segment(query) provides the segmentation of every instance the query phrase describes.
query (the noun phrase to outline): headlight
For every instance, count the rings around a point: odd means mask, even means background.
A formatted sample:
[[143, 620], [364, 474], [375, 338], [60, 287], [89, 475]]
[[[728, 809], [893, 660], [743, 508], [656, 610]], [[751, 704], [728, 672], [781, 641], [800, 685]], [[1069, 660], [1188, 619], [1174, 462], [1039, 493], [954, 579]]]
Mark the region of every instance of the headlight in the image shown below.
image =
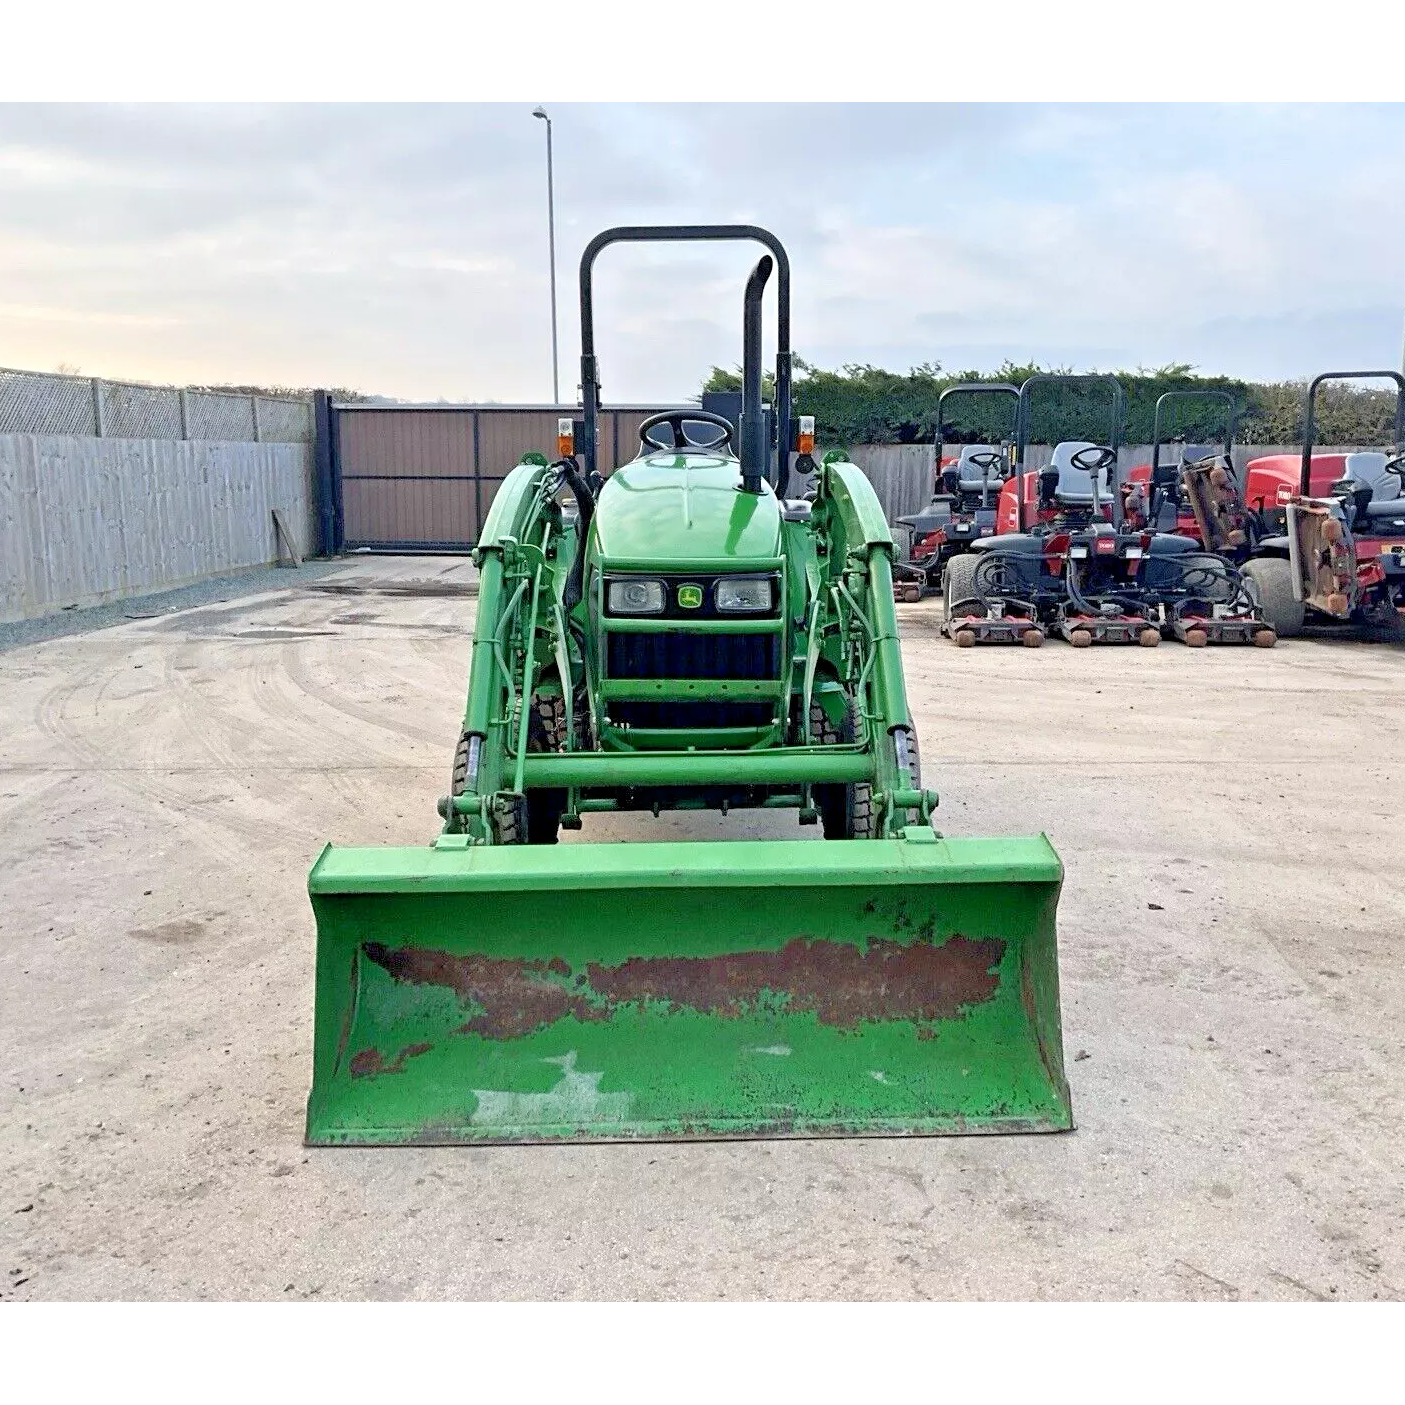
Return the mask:
[[665, 589], [662, 581], [649, 579], [622, 579], [609, 582], [607, 600], [609, 612], [613, 615], [646, 615], [663, 613], [665, 605]]
[[772, 580], [763, 578], [724, 578], [717, 582], [714, 592], [715, 609], [720, 613], [758, 613], [771, 611], [772, 605]]

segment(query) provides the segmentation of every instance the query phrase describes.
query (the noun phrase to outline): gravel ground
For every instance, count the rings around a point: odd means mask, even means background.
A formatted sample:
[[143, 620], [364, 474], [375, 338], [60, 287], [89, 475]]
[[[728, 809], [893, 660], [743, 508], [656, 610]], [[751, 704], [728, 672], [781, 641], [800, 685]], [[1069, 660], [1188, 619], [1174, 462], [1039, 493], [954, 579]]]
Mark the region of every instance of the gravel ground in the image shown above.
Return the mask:
[[[37, 619], [0, 623], [0, 653], [40, 642], [105, 629], [133, 620], [145, 619], [286, 587], [290, 569], [273, 566], [208, 578], [186, 586], [82, 608], [71, 607]], [[298, 568], [298, 579], [305, 582], [342, 568], [336, 561], [308, 561]]]
[[[955, 649], [939, 637], [935, 601], [900, 609], [927, 780], [943, 792], [942, 828], [957, 835], [1048, 831], [1068, 867], [1060, 913], [1065, 1032], [1079, 1130], [1069, 1136], [311, 1152], [300, 1141], [310, 1063], [313, 932], [305, 873], [323, 843], [420, 843], [431, 837], [460, 710], [473, 605], [471, 567], [453, 559], [367, 560], [249, 582], [257, 594], [209, 583], [190, 607], [9, 650], [0, 661], [0, 1215], [0, 1293], [6, 1298], [952, 1298], [1391, 1299], [1405, 1295], [1405, 976], [1398, 953], [1405, 903], [1390, 827], [1405, 780], [1405, 650], [1332, 639], [1241, 650]], [[776, 833], [782, 817], [732, 817], [728, 832]], [[643, 818], [643, 838], [674, 831]]]

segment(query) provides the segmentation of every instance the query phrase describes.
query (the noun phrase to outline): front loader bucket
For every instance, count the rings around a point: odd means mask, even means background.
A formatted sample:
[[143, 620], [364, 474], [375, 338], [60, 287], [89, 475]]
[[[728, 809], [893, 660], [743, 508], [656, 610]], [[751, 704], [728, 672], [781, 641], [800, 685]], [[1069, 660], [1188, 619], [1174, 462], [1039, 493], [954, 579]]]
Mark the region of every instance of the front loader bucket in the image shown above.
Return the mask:
[[312, 1145], [453, 1144], [533, 1141], [1057, 1131], [1073, 1126], [1062, 1057], [1055, 924], [1062, 866], [1046, 838], [944, 840], [914, 828], [905, 839], [324, 850], [309, 878], [318, 931], [313, 1082], [306, 1135]]

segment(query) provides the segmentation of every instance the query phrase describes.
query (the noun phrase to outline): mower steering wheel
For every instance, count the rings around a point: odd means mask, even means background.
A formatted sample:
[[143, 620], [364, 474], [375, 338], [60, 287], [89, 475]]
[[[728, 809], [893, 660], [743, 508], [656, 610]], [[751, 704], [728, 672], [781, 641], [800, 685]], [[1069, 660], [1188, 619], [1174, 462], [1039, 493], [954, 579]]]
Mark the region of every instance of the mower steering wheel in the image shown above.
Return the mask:
[[1069, 461], [1072, 466], [1088, 473], [1093, 474], [1111, 465], [1115, 460], [1116, 456], [1109, 446], [1091, 446], [1071, 454]]
[[1388, 460], [1384, 466], [1384, 471], [1394, 474], [1402, 480], [1402, 488], [1405, 489], [1405, 454], [1401, 454]]
[[[684, 450], [690, 448], [709, 450], [730, 447], [733, 439], [733, 424], [723, 416], [703, 410], [679, 410], [654, 414], [643, 421], [639, 427], [641, 445], [657, 450]], [[690, 439], [683, 426], [689, 422], [713, 425], [723, 432], [705, 441]], [[665, 424], [671, 428], [672, 442], [664, 445], [650, 435], [650, 431]]]
[[1003, 455], [994, 451], [982, 451], [968, 456], [967, 462], [982, 470], [988, 470], [1003, 462]]

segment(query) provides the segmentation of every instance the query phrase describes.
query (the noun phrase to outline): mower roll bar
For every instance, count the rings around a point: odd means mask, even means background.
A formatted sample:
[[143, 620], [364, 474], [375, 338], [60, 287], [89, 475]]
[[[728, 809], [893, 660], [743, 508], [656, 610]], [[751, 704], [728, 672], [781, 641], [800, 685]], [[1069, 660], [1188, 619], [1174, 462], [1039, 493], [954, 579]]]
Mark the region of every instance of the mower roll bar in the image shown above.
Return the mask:
[[1240, 408], [1236, 398], [1226, 391], [1206, 390], [1174, 390], [1163, 393], [1157, 400], [1154, 411], [1153, 432], [1152, 482], [1153, 488], [1160, 483], [1160, 451], [1163, 443], [1161, 435], [1163, 408], [1170, 401], [1192, 399], [1221, 401], [1227, 408], [1227, 412], [1223, 444], [1225, 456], [1231, 458], [1233, 445], [1237, 432]]
[[[1120, 476], [1117, 458], [1125, 415], [1125, 395], [1119, 380], [1114, 375], [1103, 373], [1070, 374], [1056, 373], [1035, 373], [1024, 382], [1018, 393], [1013, 474], [1017, 532], [1024, 532], [1023, 507], [1023, 465], [1032, 425], [1031, 388], [1041, 383], [1106, 385], [1112, 389], [1111, 423], [1107, 443], [1114, 456], [1109, 483], [1115, 528], [1120, 531], [1122, 523], [1122, 506], [1119, 492]], [[1097, 474], [1093, 472], [1094, 511], [1098, 511]]]
[[1019, 388], [1010, 383], [980, 382], [960, 382], [949, 386], [940, 393], [937, 408], [936, 445], [936, 464], [938, 475], [940, 470], [944, 440], [943, 406], [948, 398], [953, 395], [986, 393], [1012, 396], [1016, 403], [1016, 413], [1018, 413]]
[[[758, 225], [730, 225], [624, 226], [604, 230], [587, 244], [581, 258], [579, 280], [581, 324], [581, 386], [587, 478], [597, 471], [597, 432], [600, 403], [600, 387], [594, 339], [592, 274], [597, 255], [609, 245], [624, 242], [754, 241], [763, 245], [774, 258], [777, 277], [777, 328], [775, 440], [777, 451], [776, 494], [782, 498], [788, 486], [792, 389], [790, 266], [786, 250], [776, 235]], [[748, 458], [748, 439], [754, 445], [759, 439], [742, 431], [741, 457]], [[744, 366], [744, 379], [753, 378], [760, 389], [759, 358], [752, 377], [745, 376], [753, 368]], [[743, 462], [744, 471], [764, 473], [764, 465]], [[747, 406], [744, 393], [743, 417], [753, 410], [759, 418], [760, 405]], [[761, 274], [759, 264], [751, 277], [765, 283], [766, 274]], [[748, 281], [748, 303], [750, 307], [753, 282]]]
[[1393, 370], [1374, 371], [1335, 371], [1323, 373], [1313, 379], [1307, 390], [1303, 448], [1300, 475], [1300, 494], [1304, 497], [1310, 496], [1310, 480], [1311, 458], [1315, 436], [1315, 411], [1317, 391], [1323, 382], [1339, 380], [1392, 380], [1397, 388], [1393, 449], [1397, 456], [1405, 449], [1405, 373]]

